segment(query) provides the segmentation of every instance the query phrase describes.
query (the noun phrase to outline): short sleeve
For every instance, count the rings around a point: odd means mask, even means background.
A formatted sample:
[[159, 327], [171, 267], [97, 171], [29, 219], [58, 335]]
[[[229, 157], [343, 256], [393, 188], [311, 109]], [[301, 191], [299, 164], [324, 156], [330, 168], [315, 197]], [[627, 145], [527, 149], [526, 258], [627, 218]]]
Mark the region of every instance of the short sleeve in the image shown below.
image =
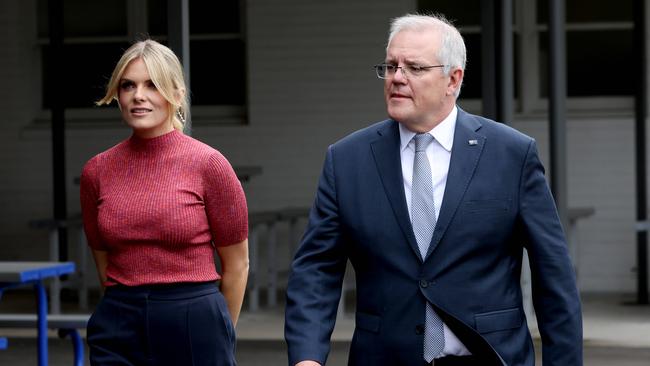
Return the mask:
[[245, 195], [242, 187], [232, 167], [223, 155], [216, 151], [209, 157], [205, 170], [203, 182], [204, 186], [206, 211], [214, 245], [218, 247], [239, 243], [248, 237], [248, 213]]
[[107, 250], [100, 237], [98, 226], [98, 197], [99, 199], [97, 157], [95, 157], [87, 162], [82, 171], [80, 179], [80, 199], [84, 231], [87, 239], [88, 245], [92, 248], [98, 250]]

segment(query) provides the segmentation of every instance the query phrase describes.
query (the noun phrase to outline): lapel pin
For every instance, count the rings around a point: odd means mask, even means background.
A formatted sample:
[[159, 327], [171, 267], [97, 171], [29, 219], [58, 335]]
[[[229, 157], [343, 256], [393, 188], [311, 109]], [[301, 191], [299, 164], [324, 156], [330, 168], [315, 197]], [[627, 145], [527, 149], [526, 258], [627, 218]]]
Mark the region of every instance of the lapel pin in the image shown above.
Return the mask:
[[478, 143], [479, 142], [475, 139], [470, 139], [472, 140], [468, 140], [468, 144], [471, 146], [477, 145]]

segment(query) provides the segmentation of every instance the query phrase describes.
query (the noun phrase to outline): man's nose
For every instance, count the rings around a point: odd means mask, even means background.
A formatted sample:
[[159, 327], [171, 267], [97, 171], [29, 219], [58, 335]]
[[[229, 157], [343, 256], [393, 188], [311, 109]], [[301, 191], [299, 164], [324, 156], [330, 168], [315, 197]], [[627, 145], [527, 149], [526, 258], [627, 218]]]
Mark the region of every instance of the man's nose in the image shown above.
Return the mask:
[[397, 83], [406, 83], [407, 81], [406, 75], [405, 75], [403, 67], [398, 67], [395, 71], [392, 80]]

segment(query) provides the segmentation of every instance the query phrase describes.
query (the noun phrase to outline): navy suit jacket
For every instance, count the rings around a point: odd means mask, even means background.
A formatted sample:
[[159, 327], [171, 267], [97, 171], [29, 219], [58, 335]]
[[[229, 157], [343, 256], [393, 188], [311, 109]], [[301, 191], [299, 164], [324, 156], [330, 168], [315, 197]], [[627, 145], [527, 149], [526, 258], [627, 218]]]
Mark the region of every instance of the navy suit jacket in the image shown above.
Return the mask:
[[564, 235], [533, 139], [502, 124], [459, 110], [445, 193], [428, 254], [421, 258], [410, 222], [403, 185], [398, 122], [391, 120], [380, 122], [348, 136], [329, 147], [307, 229], [295, 257], [288, 285], [285, 330], [290, 365], [306, 359], [326, 362], [347, 260], [353, 265], [356, 281], [356, 325], [349, 356], [349, 365], [422, 365], [424, 309], [428, 300], [445, 322], [483, 365], [535, 365], [534, 351], [523, 308], [520, 281], [523, 247], [528, 250], [532, 274], [533, 299], [542, 340], [544, 365], [582, 365], [582, 327], [580, 302]]

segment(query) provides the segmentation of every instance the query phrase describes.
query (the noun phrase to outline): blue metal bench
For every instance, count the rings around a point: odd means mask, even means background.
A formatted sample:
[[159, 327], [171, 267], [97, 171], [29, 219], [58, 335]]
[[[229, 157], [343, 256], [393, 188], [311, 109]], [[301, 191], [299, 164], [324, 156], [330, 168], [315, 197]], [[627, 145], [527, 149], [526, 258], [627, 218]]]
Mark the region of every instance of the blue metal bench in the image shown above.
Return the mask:
[[[78, 331], [78, 329], [85, 329], [90, 316], [90, 314], [48, 314], [47, 319], [47, 328], [58, 330], [59, 337], [64, 338], [69, 336], [73, 344], [74, 358], [74, 366], [84, 366], [84, 346]], [[0, 328], [36, 328], [38, 321], [36, 314], [0, 314]], [[0, 350], [3, 343], [0, 338]], [[6, 338], [4, 338], [6, 347]]]

